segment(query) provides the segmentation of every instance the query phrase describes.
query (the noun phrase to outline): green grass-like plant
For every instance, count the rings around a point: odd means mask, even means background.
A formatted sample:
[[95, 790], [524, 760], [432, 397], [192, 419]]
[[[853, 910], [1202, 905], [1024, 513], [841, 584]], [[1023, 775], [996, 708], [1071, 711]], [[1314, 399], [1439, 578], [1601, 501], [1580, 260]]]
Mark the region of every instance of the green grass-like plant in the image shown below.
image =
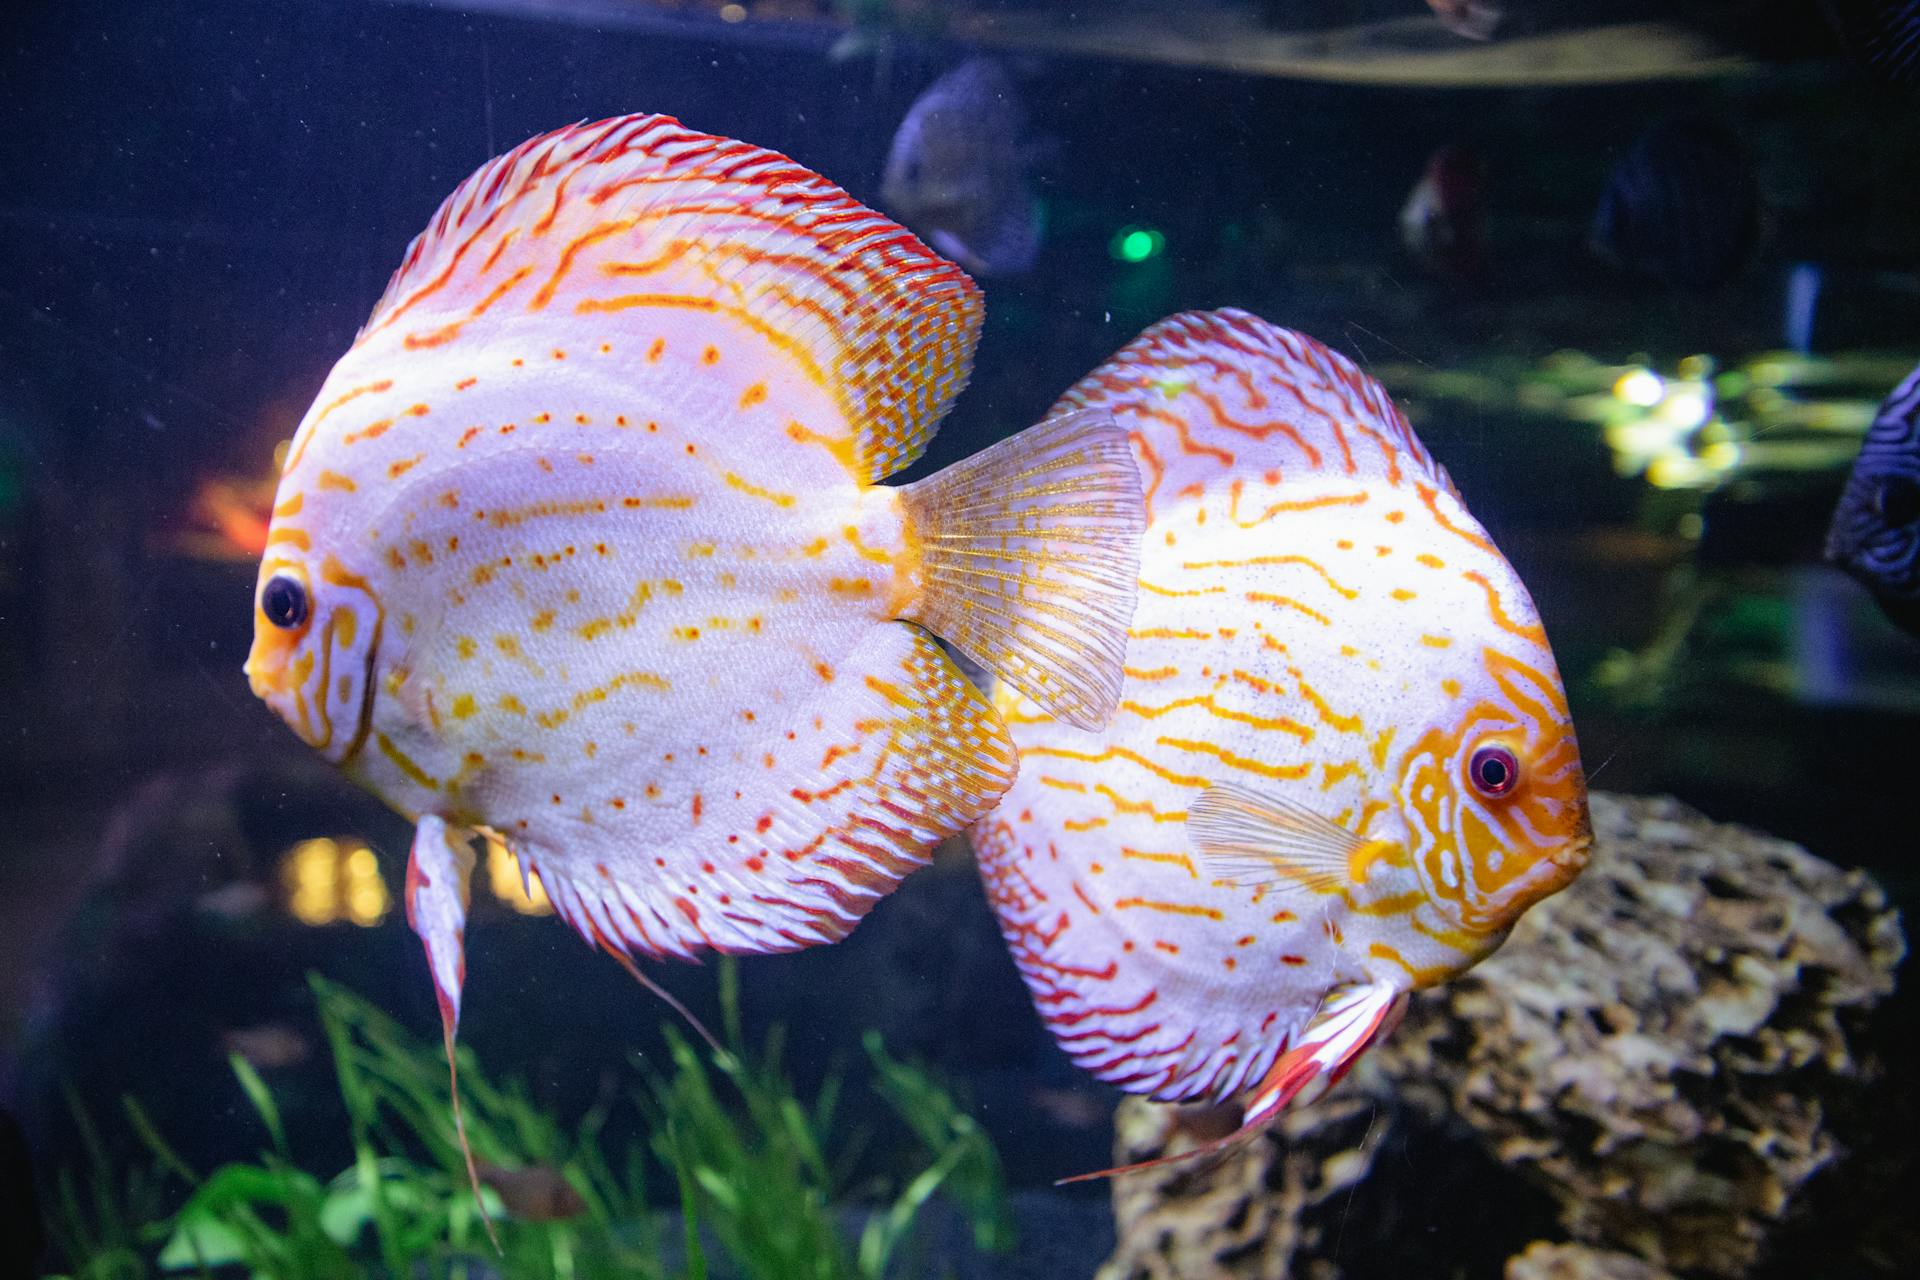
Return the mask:
[[[259, 1158], [198, 1175], [168, 1145], [132, 1098], [124, 1100], [125, 1116], [151, 1163], [144, 1168], [117, 1167], [78, 1100], [72, 1100], [87, 1156], [82, 1172], [63, 1171], [51, 1192], [53, 1238], [76, 1280], [142, 1280], [172, 1274], [318, 1280], [364, 1276], [592, 1280], [598, 1277], [705, 1280], [711, 1268], [750, 1280], [878, 1280], [901, 1271], [895, 1257], [930, 1199], [943, 1192], [970, 1222], [979, 1247], [998, 1250], [1011, 1244], [999, 1161], [987, 1136], [931, 1077], [886, 1055], [876, 1034], [866, 1038], [876, 1091], [915, 1137], [912, 1176], [851, 1184], [854, 1147], [834, 1126], [842, 1078], [832, 1073], [810, 1106], [798, 1100], [780, 1068], [781, 1030], [756, 1051], [747, 1050], [739, 1027], [737, 967], [725, 960], [720, 969], [725, 1048], [708, 1052], [669, 1029], [669, 1069], [639, 1073], [631, 1096], [647, 1123], [648, 1139], [610, 1160], [602, 1137], [616, 1098], [605, 1099], [569, 1130], [535, 1105], [522, 1083], [491, 1081], [470, 1049], [457, 1050], [467, 1138], [482, 1169], [533, 1171], [570, 1189], [568, 1215], [516, 1214], [490, 1186], [483, 1193], [498, 1232], [497, 1256], [473, 1198], [454, 1127], [441, 1044], [416, 1038], [358, 996], [315, 975], [310, 980], [349, 1121], [354, 1160], [329, 1180], [297, 1165], [272, 1092], [244, 1058], [229, 1061], [265, 1132]], [[677, 1229], [664, 1231], [645, 1194], [650, 1166], [663, 1171], [679, 1194]], [[873, 1206], [857, 1234], [846, 1230], [848, 1201]]]

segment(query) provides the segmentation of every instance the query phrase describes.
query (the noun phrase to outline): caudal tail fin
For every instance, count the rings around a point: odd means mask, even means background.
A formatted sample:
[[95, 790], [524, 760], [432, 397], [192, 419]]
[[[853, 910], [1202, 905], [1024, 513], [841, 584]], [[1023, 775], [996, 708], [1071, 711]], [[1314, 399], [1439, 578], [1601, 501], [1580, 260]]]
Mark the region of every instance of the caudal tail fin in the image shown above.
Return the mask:
[[1126, 434], [1103, 411], [1082, 411], [1056, 416], [902, 491], [921, 557], [924, 590], [909, 616], [1061, 719], [1086, 730], [1103, 728], [1118, 704], [1130, 624], [1136, 603], [1140, 545], [1147, 518], [1139, 475]]

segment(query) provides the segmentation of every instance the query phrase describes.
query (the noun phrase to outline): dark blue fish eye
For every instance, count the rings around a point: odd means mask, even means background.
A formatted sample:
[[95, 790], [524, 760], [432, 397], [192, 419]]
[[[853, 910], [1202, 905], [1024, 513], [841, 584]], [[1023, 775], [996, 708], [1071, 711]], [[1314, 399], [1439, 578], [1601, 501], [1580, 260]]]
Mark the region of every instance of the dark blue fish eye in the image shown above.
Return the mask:
[[261, 609], [268, 621], [278, 628], [291, 630], [299, 627], [307, 620], [310, 606], [306, 590], [300, 582], [288, 575], [276, 575], [267, 582], [261, 593]]
[[1496, 798], [1510, 793], [1517, 784], [1520, 774], [1518, 761], [1511, 750], [1501, 746], [1487, 746], [1477, 749], [1471, 758], [1468, 771], [1470, 780], [1477, 791], [1489, 798]]
[[1889, 525], [1902, 526], [1920, 521], [1920, 484], [1906, 476], [1893, 476], [1883, 481], [1874, 492], [1872, 502], [1874, 513]]

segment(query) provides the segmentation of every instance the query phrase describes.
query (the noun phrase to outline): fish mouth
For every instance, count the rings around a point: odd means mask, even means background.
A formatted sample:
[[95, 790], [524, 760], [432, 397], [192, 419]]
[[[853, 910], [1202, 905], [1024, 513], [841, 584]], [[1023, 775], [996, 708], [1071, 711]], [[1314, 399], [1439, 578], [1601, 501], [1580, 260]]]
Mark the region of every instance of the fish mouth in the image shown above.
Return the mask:
[[[253, 693], [270, 707], [305, 744], [333, 764], [344, 764], [358, 752], [369, 733], [376, 693], [374, 675], [378, 644], [369, 645], [362, 655], [346, 651], [347, 662], [340, 662], [344, 646], [335, 642], [336, 619], [330, 619], [316, 644], [302, 656], [294, 645], [258, 635], [243, 669]], [[357, 678], [359, 689], [351, 704], [329, 699], [349, 671]], [[318, 666], [318, 679], [311, 679], [313, 666]]]

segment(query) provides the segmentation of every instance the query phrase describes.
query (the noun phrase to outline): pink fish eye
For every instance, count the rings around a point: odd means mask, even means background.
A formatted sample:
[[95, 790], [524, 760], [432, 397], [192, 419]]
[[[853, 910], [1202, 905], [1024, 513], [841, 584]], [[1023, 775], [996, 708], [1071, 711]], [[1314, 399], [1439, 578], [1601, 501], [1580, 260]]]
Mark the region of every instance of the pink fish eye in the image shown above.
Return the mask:
[[1509, 794], [1518, 783], [1520, 775], [1519, 763], [1513, 752], [1504, 746], [1484, 746], [1474, 752], [1469, 762], [1468, 773], [1471, 783], [1480, 794], [1489, 799], [1498, 798]]

